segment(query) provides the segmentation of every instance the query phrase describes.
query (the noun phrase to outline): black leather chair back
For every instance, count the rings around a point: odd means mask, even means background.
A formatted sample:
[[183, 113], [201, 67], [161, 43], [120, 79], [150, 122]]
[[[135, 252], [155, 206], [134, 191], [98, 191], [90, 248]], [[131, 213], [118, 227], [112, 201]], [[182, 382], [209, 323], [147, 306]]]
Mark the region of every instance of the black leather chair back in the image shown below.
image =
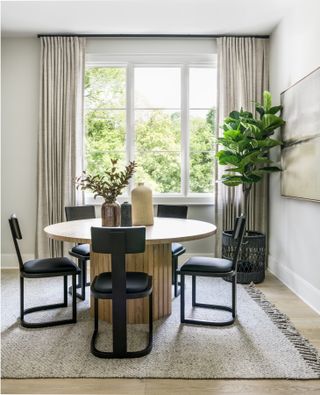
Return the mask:
[[126, 279], [125, 256], [126, 253], [141, 253], [145, 251], [145, 227], [122, 227], [118, 228], [112, 227], [92, 227], [91, 229], [92, 251], [98, 253], [111, 254], [112, 286], [112, 292], [114, 300], [125, 301], [124, 296], [126, 292]]
[[234, 268], [237, 268], [238, 260], [242, 242], [244, 235], [245, 229], [246, 219], [244, 216], [236, 217], [235, 224], [232, 238], [237, 242], [236, 244], [236, 248], [234, 252], [233, 260], [233, 264]]
[[187, 218], [188, 208], [188, 206], [168, 205], [158, 205], [158, 209], [157, 214], [158, 217], [176, 218], [180, 218], [184, 219]]
[[22, 238], [21, 230], [20, 229], [19, 222], [15, 214], [12, 214], [9, 219], [9, 223], [13, 240], [18, 259], [20, 271], [24, 270], [23, 269], [23, 263], [22, 259], [21, 254], [17, 240], [21, 240]]
[[145, 250], [145, 238], [146, 228], [142, 226], [140, 227], [91, 227], [92, 249], [93, 252], [119, 255], [129, 253], [143, 253]]
[[79, 220], [84, 219], [89, 219], [94, 218], [96, 217], [95, 212], [95, 206], [93, 205], [84, 205], [82, 206], [69, 206], [65, 207], [65, 212], [67, 221]]

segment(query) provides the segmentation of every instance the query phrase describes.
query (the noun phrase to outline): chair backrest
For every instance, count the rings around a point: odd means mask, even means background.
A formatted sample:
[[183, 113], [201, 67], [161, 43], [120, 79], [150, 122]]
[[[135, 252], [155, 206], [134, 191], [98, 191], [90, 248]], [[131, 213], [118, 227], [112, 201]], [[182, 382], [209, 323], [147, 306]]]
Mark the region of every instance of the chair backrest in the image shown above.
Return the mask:
[[92, 243], [91, 247], [93, 252], [107, 254], [111, 254], [112, 286], [114, 296], [122, 296], [126, 291], [126, 281], [125, 258], [125, 254], [129, 253], [132, 254], [145, 252], [145, 240], [146, 228], [141, 226], [142, 227], [91, 227], [91, 239]]
[[235, 242], [236, 240], [236, 247], [234, 251], [233, 261], [233, 265], [234, 269], [237, 269], [238, 260], [242, 242], [244, 235], [245, 231], [246, 219], [245, 217], [241, 215], [241, 216], [237, 217], [235, 221], [235, 224], [232, 237]]
[[158, 209], [157, 214], [158, 217], [177, 218], [183, 218], [183, 219], [187, 218], [188, 208], [188, 206], [172, 205], [158, 205]]
[[22, 236], [18, 220], [15, 214], [12, 214], [9, 219], [9, 223], [12, 236], [17, 255], [19, 264], [19, 268], [21, 272], [23, 269], [23, 263], [20, 250], [19, 245], [17, 240], [21, 240]]
[[89, 219], [94, 218], [96, 217], [95, 212], [95, 206], [93, 205], [84, 205], [82, 206], [69, 206], [65, 207], [65, 212], [67, 221], [79, 220], [84, 219]]

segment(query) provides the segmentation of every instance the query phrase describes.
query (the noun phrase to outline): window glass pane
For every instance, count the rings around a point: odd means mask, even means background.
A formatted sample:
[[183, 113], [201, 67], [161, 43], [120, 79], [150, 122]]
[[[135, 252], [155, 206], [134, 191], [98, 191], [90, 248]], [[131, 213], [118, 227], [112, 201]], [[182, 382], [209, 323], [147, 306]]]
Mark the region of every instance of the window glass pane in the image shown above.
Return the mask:
[[192, 110], [189, 112], [190, 132], [190, 151], [212, 151], [214, 148], [214, 135], [216, 112], [215, 108], [210, 110]]
[[190, 108], [211, 108], [216, 106], [216, 91], [217, 87], [216, 76], [216, 68], [198, 68], [190, 68], [189, 77], [189, 85], [190, 93], [189, 104]]
[[126, 153], [119, 151], [98, 151], [94, 150], [89, 146], [86, 152], [86, 170], [88, 174], [104, 174], [105, 170], [111, 168], [111, 159], [118, 159], [118, 164], [121, 168], [126, 165]]
[[126, 69], [117, 67], [95, 67], [86, 69], [85, 78], [85, 104], [86, 108], [124, 108], [126, 104]]
[[135, 96], [134, 94], [136, 108], [180, 108], [180, 68], [150, 67], [149, 68], [143, 67], [137, 67], [135, 70]]
[[154, 193], [179, 193], [181, 190], [181, 156], [180, 152], [166, 152], [162, 153], [144, 152], [137, 152], [136, 159], [138, 165], [135, 177], [135, 182], [143, 182], [150, 186]]
[[204, 152], [200, 153], [190, 153], [190, 181], [189, 186], [190, 192], [195, 193], [208, 193], [213, 191], [214, 169], [214, 154], [211, 152]]
[[136, 149], [139, 151], [180, 151], [181, 147], [181, 140], [180, 121], [181, 123], [180, 111], [154, 110], [135, 110], [135, 117], [136, 139]]
[[88, 111], [86, 115], [86, 134], [85, 138], [86, 152], [86, 162], [87, 170], [92, 173], [97, 171], [101, 172], [105, 165], [110, 166], [110, 158], [118, 158], [124, 161], [126, 145], [126, 117], [125, 110], [95, 110], [93, 111]]

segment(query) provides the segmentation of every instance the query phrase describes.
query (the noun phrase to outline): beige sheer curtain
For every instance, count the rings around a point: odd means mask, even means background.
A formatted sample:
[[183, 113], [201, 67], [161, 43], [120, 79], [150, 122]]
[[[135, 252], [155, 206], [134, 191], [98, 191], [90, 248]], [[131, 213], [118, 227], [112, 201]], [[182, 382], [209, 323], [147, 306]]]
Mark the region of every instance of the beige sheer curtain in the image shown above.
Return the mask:
[[38, 147], [38, 176], [37, 191], [38, 195], [37, 208], [36, 256], [44, 257], [50, 255], [54, 256], [63, 254], [63, 248], [62, 243], [54, 242], [49, 242], [48, 237], [43, 233], [43, 228], [49, 224], [60, 222], [64, 220], [64, 206], [78, 203], [73, 179], [82, 171], [82, 124], [83, 102], [83, 80], [85, 64], [85, 39], [76, 37], [41, 37], [40, 109]]
[[[268, 39], [261, 39], [250, 37], [223, 37], [217, 39], [218, 53], [218, 94], [217, 123], [221, 126], [225, 117], [233, 110], [238, 110], [242, 107], [254, 113], [254, 101], [262, 101], [263, 90], [268, 90]], [[218, 230], [216, 240], [216, 254], [221, 255], [221, 242], [222, 230], [232, 229], [235, 217], [241, 213], [241, 187], [232, 188], [224, 186], [220, 181], [223, 168], [217, 165], [216, 170], [216, 184], [215, 217]], [[266, 179], [252, 188], [249, 203], [247, 229], [258, 231], [267, 234], [268, 228], [268, 180]], [[223, 131], [220, 127], [217, 134], [221, 135]]]

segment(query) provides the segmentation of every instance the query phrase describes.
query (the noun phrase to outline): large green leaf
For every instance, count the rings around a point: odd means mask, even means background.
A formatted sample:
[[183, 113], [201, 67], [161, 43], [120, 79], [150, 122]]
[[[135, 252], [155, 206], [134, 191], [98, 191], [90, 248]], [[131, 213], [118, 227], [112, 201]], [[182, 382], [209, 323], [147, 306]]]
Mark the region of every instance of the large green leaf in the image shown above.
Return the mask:
[[269, 173], [273, 172], [277, 172], [281, 171], [281, 168], [276, 166], [267, 166], [259, 169], [260, 171]]
[[272, 105], [272, 98], [270, 92], [266, 91], [264, 91], [263, 96], [263, 106], [266, 112], [268, 112], [270, 109]]
[[219, 161], [219, 164], [223, 165], [227, 165], [230, 164], [236, 166], [238, 166], [239, 162], [239, 158], [234, 154], [231, 151], [221, 150], [216, 153], [216, 156]]
[[282, 107], [280, 104], [279, 106], [275, 106], [270, 108], [268, 112], [270, 114], [275, 114], [279, 112], [281, 109], [282, 111]]
[[257, 146], [261, 148], [263, 147], [268, 148], [270, 148], [281, 145], [282, 143], [282, 142], [276, 139], [268, 138], [264, 140], [258, 140], [257, 142]]
[[222, 181], [225, 185], [230, 186], [236, 186], [242, 184], [242, 178], [241, 176], [229, 175], [223, 175], [222, 177]]
[[225, 131], [223, 137], [230, 140], [230, 139], [234, 141], [240, 141], [242, 138], [243, 137], [241, 132], [238, 130], [227, 130], [229, 131]]
[[284, 123], [284, 121], [279, 117], [273, 114], [264, 114], [263, 118], [262, 116], [262, 121], [263, 129], [267, 129], [268, 130], [272, 129], [273, 130], [283, 125]]
[[240, 113], [237, 111], [232, 111], [231, 113], [230, 111], [229, 117], [235, 119], [239, 119], [240, 117]]

